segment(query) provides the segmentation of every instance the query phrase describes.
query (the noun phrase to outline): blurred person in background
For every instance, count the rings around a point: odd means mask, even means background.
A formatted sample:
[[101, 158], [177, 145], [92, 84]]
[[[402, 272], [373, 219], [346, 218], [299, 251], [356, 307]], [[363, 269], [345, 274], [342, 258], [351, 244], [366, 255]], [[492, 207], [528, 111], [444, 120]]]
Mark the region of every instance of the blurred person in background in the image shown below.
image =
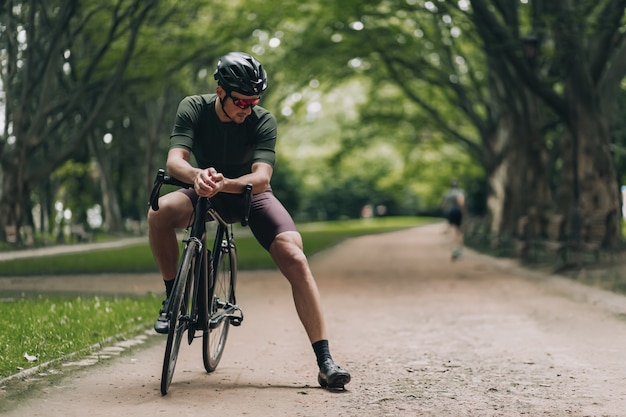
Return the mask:
[[442, 207], [449, 226], [450, 231], [452, 235], [451, 242], [451, 258], [453, 261], [458, 259], [462, 256], [463, 244], [463, 238], [464, 240], [462, 225], [465, 214], [465, 197], [464, 193], [459, 187], [458, 180], [451, 180], [451, 187], [444, 195], [442, 203]]

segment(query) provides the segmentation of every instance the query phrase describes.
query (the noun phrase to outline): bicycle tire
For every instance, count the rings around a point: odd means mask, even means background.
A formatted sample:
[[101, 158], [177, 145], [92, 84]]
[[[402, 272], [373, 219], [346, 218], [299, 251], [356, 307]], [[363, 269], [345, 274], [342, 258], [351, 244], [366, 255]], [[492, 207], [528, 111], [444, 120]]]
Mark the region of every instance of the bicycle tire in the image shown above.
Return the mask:
[[172, 299], [169, 317], [169, 328], [164, 357], [161, 380], [161, 391], [162, 395], [166, 395], [169, 389], [172, 379], [176, 364], [180, 346], [184, 333], [189, 327], [189, 320], [181, 320], [182, 317], [189, 317], [191, 304], [189, 295], [192, 289], [194, 265], [197, 254], [195, 242], [191, 242], [185, 249], [176, 279], [176, 283], [171, 295]]
[[[235, 292], [237, 269], [237, 258], [235, 245], [229, 246], [224, 244], [219, 252], [218, 257], [214, 265], [209, 265], [214, 269], [209, 271], [212, 279], [209, 292], [210, 310], [210, 320], [224, 313], [224, 309], [220, 305], [221, 302], [226, 301], [232, 305], [236, 304], [235, 299]], [[230, 320], [226, 317], [219, 321], [216, 325], [210, 324], [208, 331], [203, 333], [203, 360], [205, 369], [208, 373], [215, 371], [221, 359], [224, 350], [230, 327]]]

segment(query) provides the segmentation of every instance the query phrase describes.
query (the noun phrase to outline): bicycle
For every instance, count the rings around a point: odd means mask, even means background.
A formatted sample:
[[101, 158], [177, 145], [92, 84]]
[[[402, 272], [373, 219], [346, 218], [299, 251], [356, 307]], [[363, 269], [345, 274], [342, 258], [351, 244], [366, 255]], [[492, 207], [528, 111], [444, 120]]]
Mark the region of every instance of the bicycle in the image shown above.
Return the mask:
[[[169, 325], [161, 378], [161, 394], [166, 395], [170, 386], [183, 336], [187, 331], [187, 341], [190, 346], [198, 332], [202, 332], [203, 348], [203, 361], [205, 369], [209, 374], [216, 369], [222, 356], [229, 331], [230, 325], [239, 326], [244, 318], [242, 310], [236, 303], [235, 290], [237, 274], [237, 255], [232, 224], [227, 223], [216, 211], [208, 198], [199, 197], [194, 210], [193, 223], [187, 227], [182, 255], [173, 289], [164, 307]], [[185, 183], [165, 174], [163, 169], [158, 170], [150, 197], [150, 206], [157, 212], [161, 185], [173, 185], [185, 188], [193, 188], [192, 184]], [[241, 226], [247, 226], [252, 194], [252, 185], [248, 184], [243, 191], [243, 212], [241, 218]], [[206, 221], [216, 220], [216, 230], [211, 251], [206, 245]]]

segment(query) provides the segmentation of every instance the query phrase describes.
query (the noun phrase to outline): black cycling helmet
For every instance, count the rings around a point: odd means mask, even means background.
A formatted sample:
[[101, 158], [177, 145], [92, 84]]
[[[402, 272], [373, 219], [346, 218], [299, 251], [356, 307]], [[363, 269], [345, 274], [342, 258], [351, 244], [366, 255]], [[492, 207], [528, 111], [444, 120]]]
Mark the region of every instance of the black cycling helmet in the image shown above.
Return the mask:
[[223, 56], [218, 62], [214, 77], [218, 81], [218, 85], [222, 86], [228, 93], [234, 91], [247, 96], [260, 95], [267, 87], [267, 79], [266, 74], [261, 64], [254, 58], [247, 54], [239, 52], [232, 52]]

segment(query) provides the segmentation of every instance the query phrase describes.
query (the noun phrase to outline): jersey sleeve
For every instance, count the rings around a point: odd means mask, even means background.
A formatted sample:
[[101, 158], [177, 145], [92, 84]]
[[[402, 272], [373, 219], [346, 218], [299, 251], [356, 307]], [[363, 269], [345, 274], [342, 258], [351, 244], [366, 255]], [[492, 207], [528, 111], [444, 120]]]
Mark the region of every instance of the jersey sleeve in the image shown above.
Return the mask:
[[200, 112], [200, 105], [193, 97], [187, 96], [180, 102], [177, 110], [174, 124], [170, 138], [169, 149], [182, 148], [192, 152], [194, 135], [194, 127]]
[[266, 163], [273, 167], [274, 167], [276, 160], [275, 148], [277, 137], [277, 123], [275, 117], [267, 111], [260, 120], [256, 130], [258, 139], [256, 143], [252, 164], [259, 162]]

